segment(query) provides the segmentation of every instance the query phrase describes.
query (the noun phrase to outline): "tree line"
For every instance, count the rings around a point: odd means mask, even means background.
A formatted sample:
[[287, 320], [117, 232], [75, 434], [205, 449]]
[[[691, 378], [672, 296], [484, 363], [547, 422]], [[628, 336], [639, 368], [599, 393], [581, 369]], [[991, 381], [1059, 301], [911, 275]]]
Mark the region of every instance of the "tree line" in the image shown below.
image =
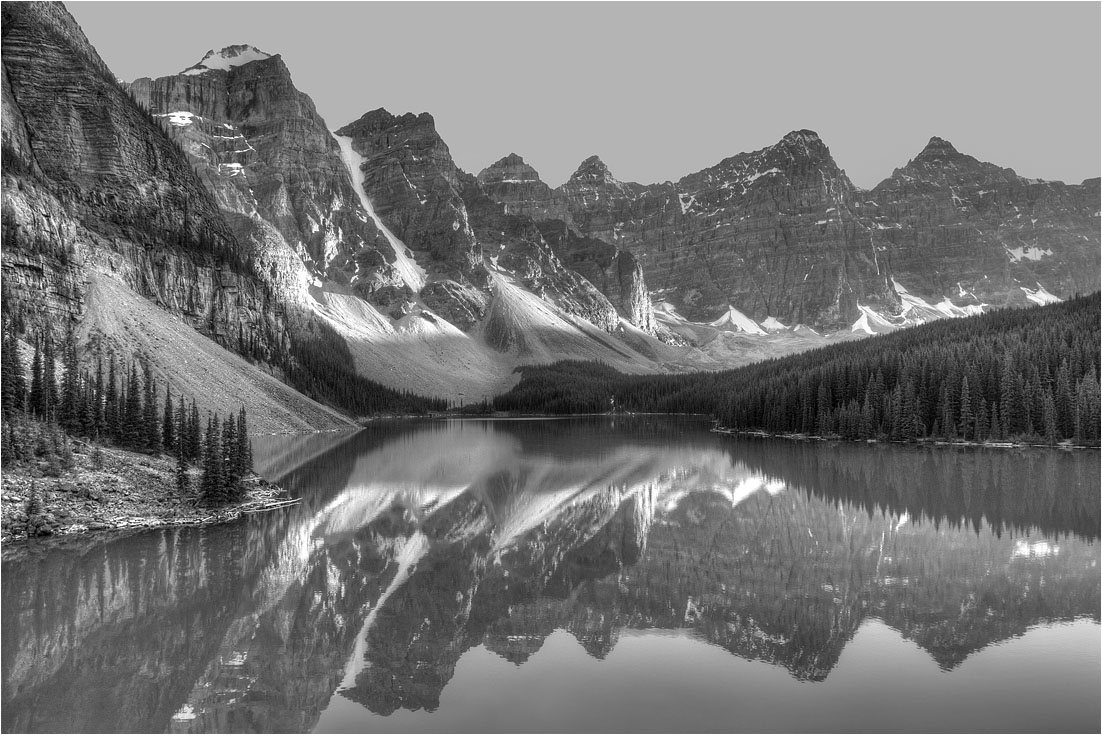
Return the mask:
[[59, 345], [48, 328], [32, 337], [33, 353], [28, 367], [22, 347], [9, 322], [5, 320], [0, 355], [0, 411], [3, 419], [1, 456], [5, 467], [45, 459], [49, 475], [73, 467], [71, 438], [80, 438], [94, 444], [94, 459], [101, 443], [132, 451], [154, 454], [168, 453], [177, 457], [176, 484], [182, 496], [192, 492], [189, 466], [200, 466], [199, 496], [205, 503], [214, 505], [239, 500], [246, 492], [242, 481], [254, 471], [245, 407], [223, 419], [218, 413], [208, 415], [204, 432], [196, 400], [187, 401], [182, 394], [175, 397], [167, 384], [162, 392], [147, 362], [119, 362], [112, 354], [105, 365], [102, 354], [97, 354], [93, 370], [81, 367], [75, 335], [70, 328]]
[[387, 412], [405, 414], [423, 414], [432, 411], [445, 411], [448, 407], [446, 399], [420, 396], [409, 391], [392, 389], [362, 376], [356, 371], [354, 359], [344, 339], [330, 326], [318, 318], [291, 333], [289, 353], [281, 362], [289, 384], [299, 391], [315, 399], [341, 408], [359, 416]]
[[830, 436], [844, 439], [1002, 441], [1098, 445], [1100, 437], [1099, 293], [1044, 307], [1002, 310], [964, 319], [939, 321], [889, 334], [830, 346], [721, 372], [654, 376], [625, 376], [602, 364], [574, 362], [522, 369], [522, 382], [493, 402], [496, 410], [561, 414], [617, 411], [710, 414], [724, 427], [773, 433]]

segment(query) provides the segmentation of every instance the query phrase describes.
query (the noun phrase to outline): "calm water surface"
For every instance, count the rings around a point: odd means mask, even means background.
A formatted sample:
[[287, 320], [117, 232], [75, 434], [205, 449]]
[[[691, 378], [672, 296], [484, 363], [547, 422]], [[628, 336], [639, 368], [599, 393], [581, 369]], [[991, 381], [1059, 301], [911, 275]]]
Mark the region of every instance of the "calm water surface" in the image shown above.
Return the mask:
[[302, 504], [216, 528], [155, 531], [7, 553], [2, 570], [2, 731], [239, 732], [570, 731], [754, 731], [876, 732], [895, 731], [1098, 732], [1100, 699], [1099, 453], [1090, 452], [964, 450], [734, 439], [715, 435], [699, 420], [642, 417], [541, 421], [444, 421], [382, 424], [359, 433], [280, 437], [257, 442], [258, 469], [302, 498]]

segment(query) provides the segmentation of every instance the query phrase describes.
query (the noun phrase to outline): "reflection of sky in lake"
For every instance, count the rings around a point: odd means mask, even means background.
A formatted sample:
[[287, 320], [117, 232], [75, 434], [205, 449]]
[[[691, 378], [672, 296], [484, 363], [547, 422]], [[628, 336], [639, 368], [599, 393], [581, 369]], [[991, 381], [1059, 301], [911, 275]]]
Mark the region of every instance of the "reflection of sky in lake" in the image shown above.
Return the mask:
[[400, 711], [383, 718], [342, 697], [334, 697], [317, 724], [315, 732], [456, 732], [525, 730], [563, 732], [672, 732], [692, 730], [723, 732], [1040, 732], [1064, 730], [1052, 720], [1053, 709], [1084, 715], [1078, 722], [1089, 729], [1091, 721], [1086, 703], [1099, 698], [1098, 624], [1087, 620], [1036, 627], [1022, 636], [990, 647], [947, 675], [923, 650], [877, 619], [863, 622], [827, 679], [810, 685], [765, 662], [740, 659], [686, 631], [624, 631], [614, 651], [604, 660], [593, 659], [567, 631], [555, 631], [533, 658], [518, 668], [481, 646], [464, 653], [435, 713]]

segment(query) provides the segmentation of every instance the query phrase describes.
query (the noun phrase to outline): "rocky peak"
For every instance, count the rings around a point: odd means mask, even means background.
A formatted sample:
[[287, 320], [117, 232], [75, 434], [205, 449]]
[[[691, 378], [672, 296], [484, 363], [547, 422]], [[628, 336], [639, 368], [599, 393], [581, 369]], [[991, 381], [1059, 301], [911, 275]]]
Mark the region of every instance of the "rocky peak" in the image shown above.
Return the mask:
[[511, 153], [506, 156], [494, 164], [496, 166], [521, 166], [526, 165], [524, 160], [519, 154]]
[[209, 71], [218, 70], [224, 71], [256, 61], [274, 58], [271, 54], [266, 53], [250, 45], [241, 44], [226, 47], [217, 52], [212, 49], [196, 64], [184, 70], [180, 74], [189, 75], [203, 74]]
[[775, 154], [779, 153], [795, 161], [801, 161], [816, 164], [823, 162], [829, 162], [833, 167], [834, 163], [828, 148], [818, 134], [810, 130], [803, 129], [788, 133], [776, 144], [771, 148], [770, 153]]
[[939, 187], [969, 185], [992, 184], [996, 182], [1011, 183], [1017, 182], [1019, 177], [1013, 170], [982, 161], [960, 152], [947, 140], [934, 136], [918, 155], [877, 187], [896, 188], [900, 186], [922, 185]]
[[962, 154], [948, 141], [934, 135], [930, 140], [926, 146], [913, 161], [916, 162], [928, 162], [958, 160], [968, 158]]
[[538, 172], [524, 161], [522, 157], [514, 153], [510, 154], [487, 167], [478, 174], [479, 181], [485, 185], [500, 184], [529, 184], [542, 183]]
[[800, 129], [802, 130], [792, 131], [787, 134], [781, 139], [780, 144], [791, 146], [799, 145], [814, 146], [822, 146], [824, 145], [819, 135], [814, 131], [806, 129]]
[[360, 118], [337, 131], [337, 135], [373, 135], [402, 128], [421, 127], [429, 129], [435, 135], [435, 121], [431, 114], [424, 112], [416, 115], [412, 113], [406, 113], [400, 116], [396, 116], [381, 107], [364, 114]]
[[619, 184], [618, 180], [613, 176], [607, 166], [596, 154], [585, 159], [570, 178], [568, 183], [596, 186], [608, 184]]

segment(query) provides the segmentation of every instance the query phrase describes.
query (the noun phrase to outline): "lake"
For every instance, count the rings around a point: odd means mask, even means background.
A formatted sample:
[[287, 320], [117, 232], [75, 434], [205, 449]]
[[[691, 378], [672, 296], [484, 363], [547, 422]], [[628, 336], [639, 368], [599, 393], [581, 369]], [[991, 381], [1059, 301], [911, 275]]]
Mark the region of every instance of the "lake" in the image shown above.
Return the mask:
[[258, 470], [303, 500], [298, 505], [211, 528], [146, 531], [38, 546], [2, 563], [2, 731], [6, 732], [107, 731], [122, 732], [774, 732], [1098, 732], [1100, 725], [1100, 454], [1096, 451], [1006, 450], [787, 441], [717, 436], [701, 418], [642, 417], [382, 422], [360, 432], [263, 437], [254, 442]]

